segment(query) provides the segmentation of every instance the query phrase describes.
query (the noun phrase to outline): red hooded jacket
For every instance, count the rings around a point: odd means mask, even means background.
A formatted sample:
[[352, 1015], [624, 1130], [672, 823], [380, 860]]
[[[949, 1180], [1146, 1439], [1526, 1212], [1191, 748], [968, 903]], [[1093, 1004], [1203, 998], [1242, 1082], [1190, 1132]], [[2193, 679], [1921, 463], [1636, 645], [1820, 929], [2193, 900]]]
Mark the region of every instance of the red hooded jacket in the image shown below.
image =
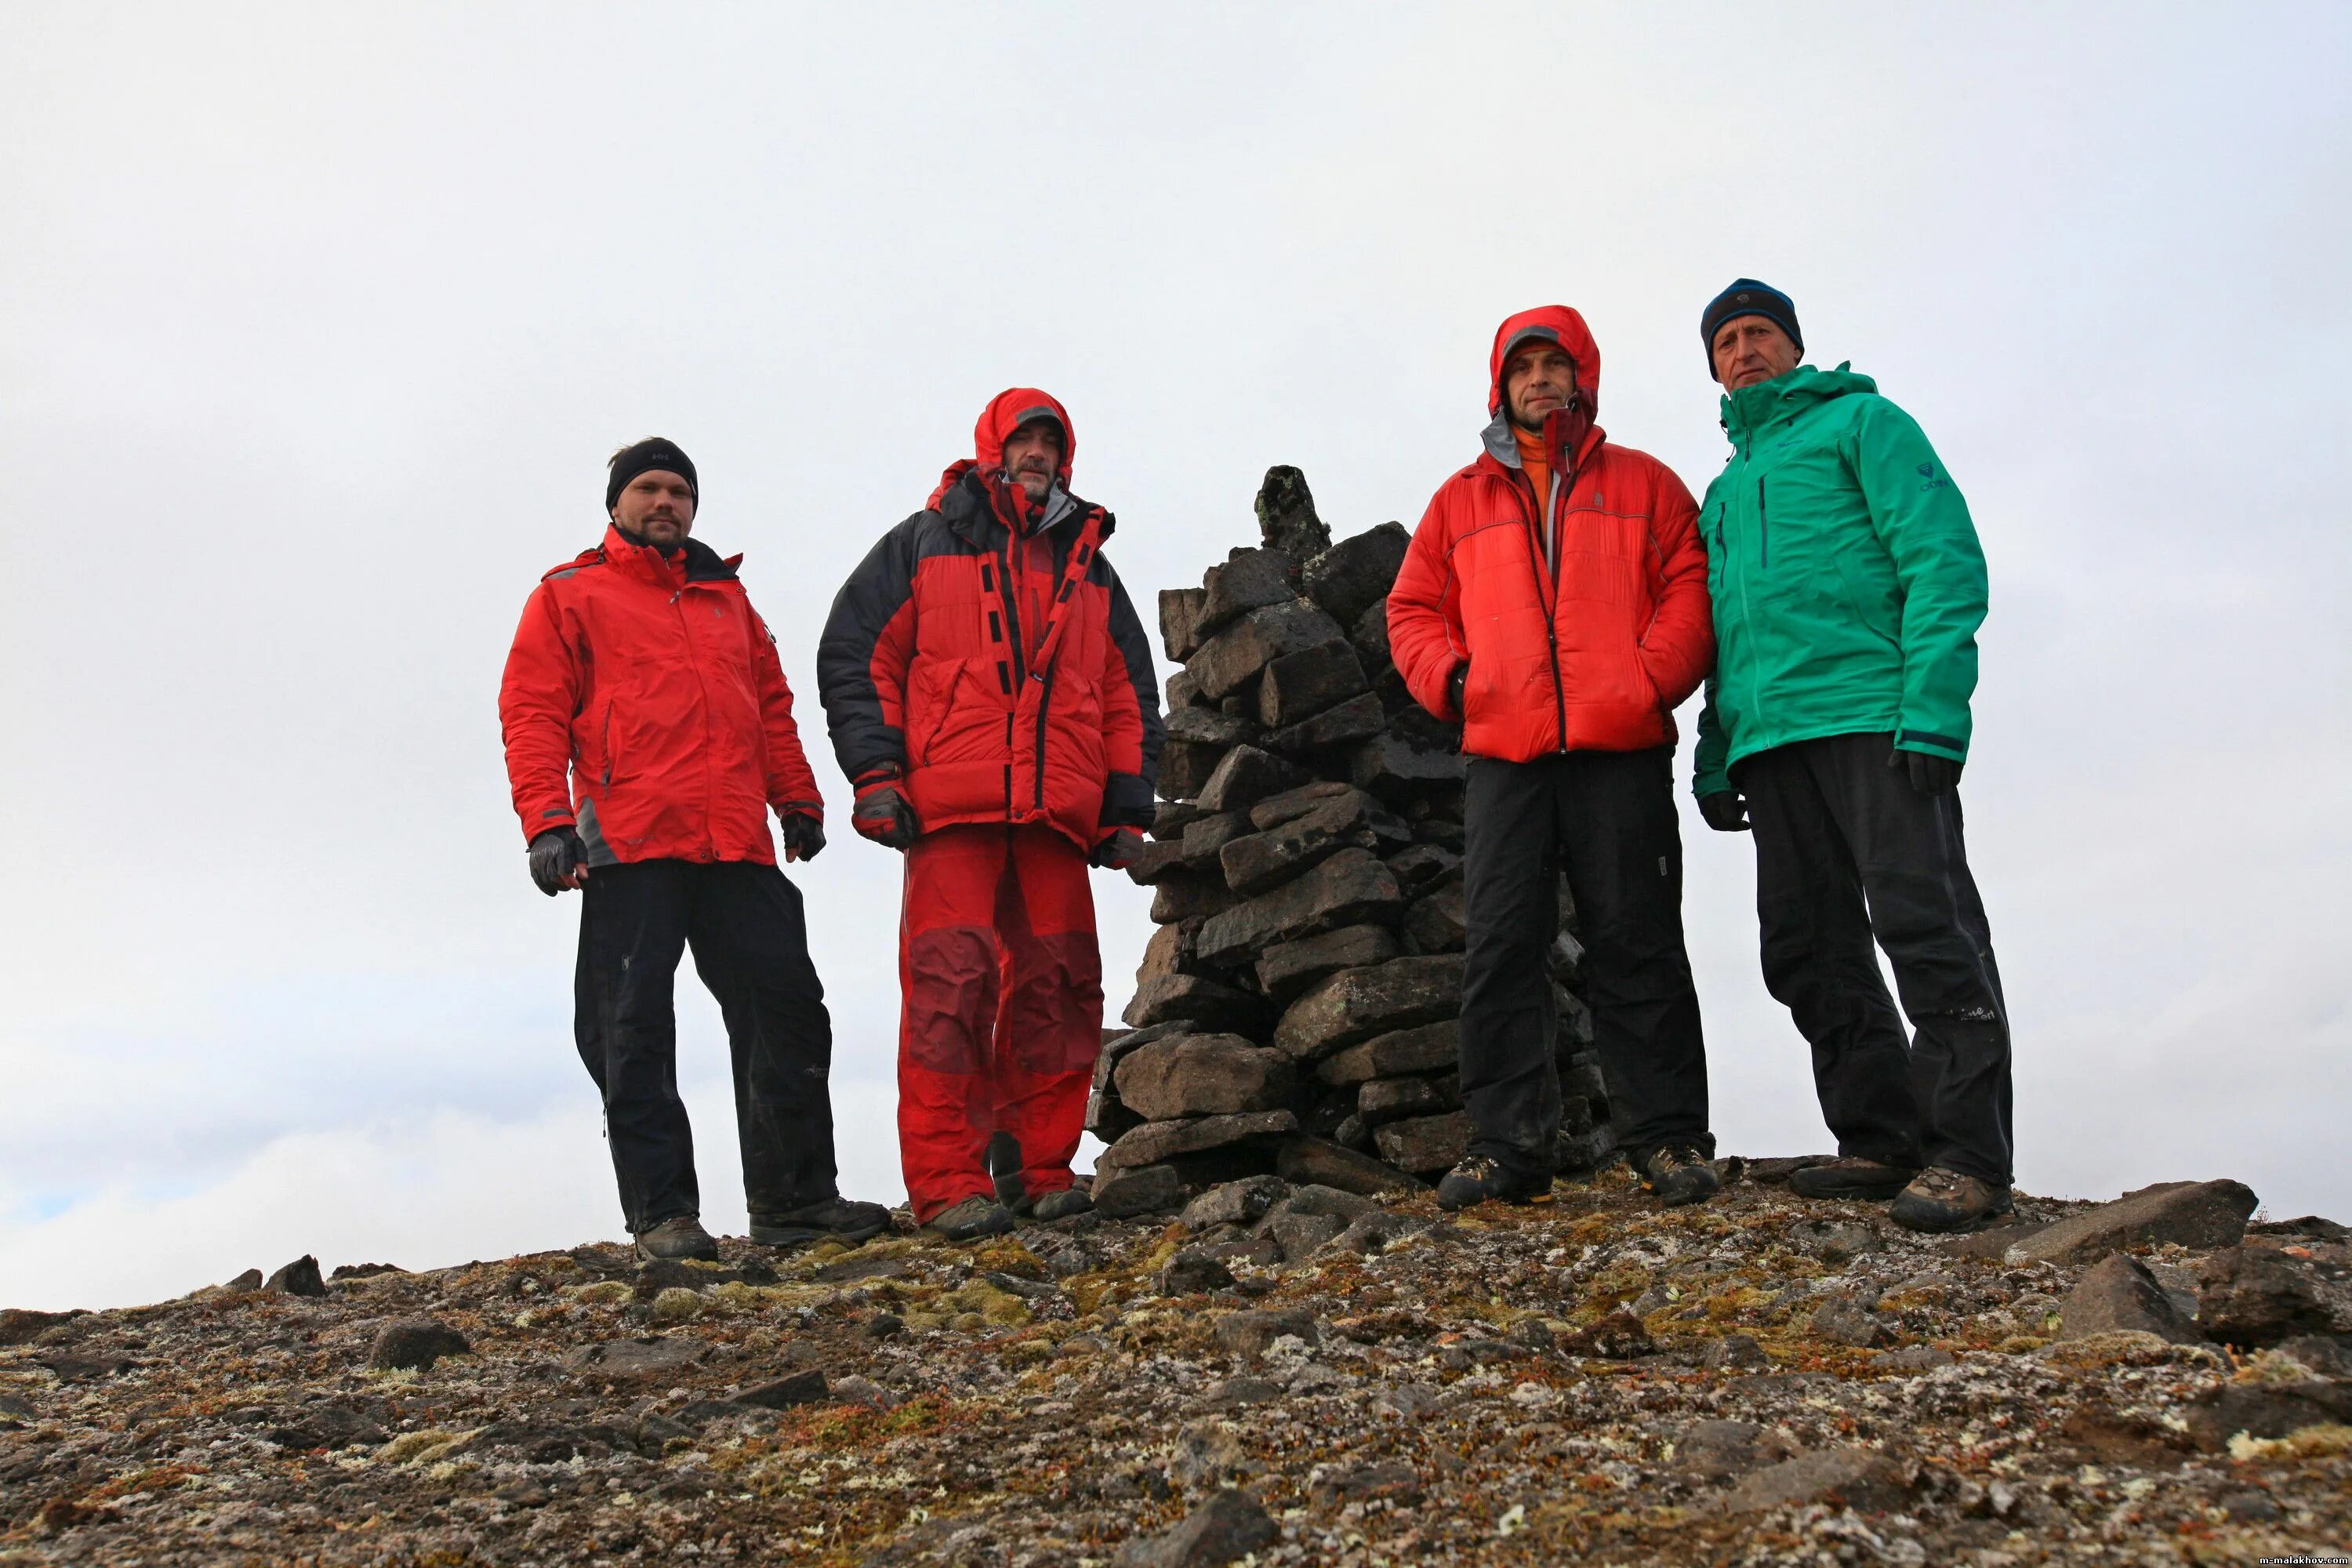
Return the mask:
[[[838, 593], [819, 647], [819, 685], [838, 763], [853, 783], [899, 776], [924, 831], [957, 823], [1046, 823], [1089, 849], [1117, 826], [1149, 824], [1161, 733], [1155, 675], [1141, 623], [1100, 547], [1116, 525], [1109, 513], [1067, 494], [1076, 437], [1066, 410], [1045, 392], [1014, 387], [992, 399], [975, 426], [975, 458], [950, 466], [927, 506], [883, 536]], [[1056, 485], [1035, 505], [1003, 474], [1003, 445], [1023, 423], [1043, 416], [1060, 424], [1064, 448]]]
[[[1649, 455], [1612, 444], [1591, 421], [1600, 377], [1600, 353], [1578, 311], [1555, 305], [1513, 315], [1497, 330], [1490, 360], [1490, 414], [1483, 455], [1440, 487], [1417, 529], [1387, 604], [1392, 658], [1415, 699], [1442, 720], [1462, 719], [1466, 753], [1517, 762], [1571, 750], [1633, 751], [1673, 743], [1677, 736], [1671, 711], [1694, 692], [1713, 664], [1714, 647], [1705, 556], [1692, 497], [1672, 471]], [[1502, 404], [1503, 364], [1529, 335], [1558, 342], [1577, 363], [1578, 400], [1545, 420], [1553, 479], [1550, 497], [1535, 496]], [[1540, 522], [1548, 503], [1558, 537], [1555, 565], [1547, 568]], [[1462, 714], [1453, 711], [1448, 682], [1466, 659]]]
[[802, 748], [774, 640], [736, 576], [740, 556], [725, 558], [690, 538], [678, 556], [669, 559], [608, 526], [604, 543], [546, 574], [527, 603], [506, 664], [499, 703], [513, 799], [526, 838], [576, 823], [592, 866], [654, 859], [775, 863], [767, 809], [822, 818], [822, 797]]

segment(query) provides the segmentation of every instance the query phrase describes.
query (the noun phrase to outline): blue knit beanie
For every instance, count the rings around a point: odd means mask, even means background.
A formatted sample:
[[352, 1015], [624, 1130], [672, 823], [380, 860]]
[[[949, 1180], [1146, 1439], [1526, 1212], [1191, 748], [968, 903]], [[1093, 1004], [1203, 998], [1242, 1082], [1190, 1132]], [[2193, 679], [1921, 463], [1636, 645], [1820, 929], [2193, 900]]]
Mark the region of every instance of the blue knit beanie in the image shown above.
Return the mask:
[[1702, 340], [1711, 377], [1714, 373], [1712, 348], [1714, 335], [1725, 321], [1742, 316], [1758, 315], [1775, 322], [1787, 333], [1801, 356], [1804, 345], [1793, 302], [1787, 295], [1756, 279], [1744, 278], [1736, 280], [1707, 304], [1702, 315]]

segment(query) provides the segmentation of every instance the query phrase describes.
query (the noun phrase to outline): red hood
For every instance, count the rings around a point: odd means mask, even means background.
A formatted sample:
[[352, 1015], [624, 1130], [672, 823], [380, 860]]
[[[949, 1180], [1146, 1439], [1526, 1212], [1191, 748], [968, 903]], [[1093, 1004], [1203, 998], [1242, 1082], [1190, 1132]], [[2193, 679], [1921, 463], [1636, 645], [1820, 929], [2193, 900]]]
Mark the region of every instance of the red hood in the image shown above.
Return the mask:
[[1532, 309], [1508, 317], [1496, 331], [1490, 357], [1490, 384], [1488, 408], [1490, 416], [1500, 412], [1503, 398], [1502, 379], [1505, 363], [1520, 340], [1533, 335], [1557, 343], [1569, 353], [1575, 364], [1579, 387], [1588, 406], [1596, 414], [1601, 363], [1598, 348], [1580, 313], [1569, 307], [1553, 305]]
[[1062, 456], [1056, 477], [1065, 490], [1069, 485], [1075, 456], [1075, 428], [1064, 405], [1049, 394], [1035, 388], [1013, 387], [998, 394], [984, 408], [974, 426], [974, 458], [955, 462], [947, 468], [927, 504], [933, 508], [963, 474], [976, 467], [990, 477], [1002, 473], [1004, 443], [1021, 426], [1034, 417], [1050, 416], [1059, 424], [1063, 437]]

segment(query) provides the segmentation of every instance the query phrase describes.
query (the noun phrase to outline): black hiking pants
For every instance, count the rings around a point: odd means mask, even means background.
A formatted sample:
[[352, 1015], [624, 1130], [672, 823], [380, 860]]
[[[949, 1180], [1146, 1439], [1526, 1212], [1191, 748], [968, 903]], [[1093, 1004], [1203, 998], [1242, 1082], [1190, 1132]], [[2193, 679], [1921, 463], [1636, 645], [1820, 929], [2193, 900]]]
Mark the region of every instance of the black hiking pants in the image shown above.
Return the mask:
[[[1794, 742], [1742, 759], [1733, 781], [1747, 800], [1758, 858], [1758, 897], [1764, 981], [1811, 1045], [1818, 1098], [1841, 1154], [1905, 1165], [1937, 1164], [2002, 1187], [2012, 1180], [2010, 1026], [1984, 910], [1966, 862], [1958, 790], [1923, 796], [1888, 760], [1891, 734], [1858, 733]], [[1916, 1036], [1908, 1044], [1873, 947], [1885, 952]]]
[[831, 1047], [829, 1016], [809, 952], [801, 895], [777, 867], [754, 863], [658, 859], [593, 868], [584, 886], [575, 987], [575, 1038], [580, 1056], [603, 1095], [606, 1130], [626, 1225], [634, 1235], [669, 1218], [700, 1214], [690, 1129], [677, 1089], [674, 980], [680, 956], [690, 945], [698, 974], [719, 1004], [729, 1038], [745, 1190], [753, 1216], [774, 1214], [835, 1196], [836, 1167], [828, 1084]]
[[1559, 881], [1564, 871], [1585, 948], [1585, 984], [1617, 1138], [1637, 1162], [1663, 1143], [1688, 1144], [1712, 1156], [1705, 1056], [1698, 1006], [1680, 919], [1683, 863], [1671, 772], [1672, 746], [1633, 752], [1573, 752], [1521, 763], [1475, 757], [1468, 763], [1465, 809], [1466, 963], [1460, 1027], [1461, 1085], [1473, 1129], [1470, 1153], [1491, 1157], [1517, 1173], [1540, 1175], [1552, 1171], [1562, 1108], [1555, 1052], [1557, 1019], [1546, 955], [1559, 931]]

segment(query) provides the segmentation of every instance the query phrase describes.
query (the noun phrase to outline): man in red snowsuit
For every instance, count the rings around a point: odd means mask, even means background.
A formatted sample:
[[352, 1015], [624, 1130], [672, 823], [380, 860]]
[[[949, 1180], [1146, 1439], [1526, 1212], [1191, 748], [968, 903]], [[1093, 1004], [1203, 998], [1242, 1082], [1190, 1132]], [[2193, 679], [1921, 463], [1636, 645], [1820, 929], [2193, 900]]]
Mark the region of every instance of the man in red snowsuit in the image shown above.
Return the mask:
[[873, 1236], [887, 1224], [886, 1209], [838, 1198], [828, 1079], [832, 1035], [797, 890], [778, 868], [766, 817], [776, 811], [788, 859], [809, 860], [823, 847], [822, 801], [801, 745], [774, 641], [736, 575], [739, 562], [690, 537], [699, 497], [696, 468], [674, 443], [656, 437], [624, 448], [610, 460], [604, 542], [546, 574], [526, 605], [506, 666], [499, 701], [513, 801], [530, 847], [530, 872], [543, 893], [583, 890], [575, 990], [575, 1045], [600, 1093], [625, 1219], [641, 1258], [717, 1258], [716, 1244], [701, 1226], [690, 1131], [677, 1087], [674, 972], [685, 948], [720, 1005], [729, 1036], [752, 1240], [770, 1245]]
[[951, 465], [927, 506], [884, 535], [839, 591], [819, 648], [819, 686], [839, 763], [858, 792], [852, 823], [863, 836], [907, 853], [900, 949], [899, 1131], [905, 1180], [917, 1219], [954, 1240], [1008, 1231], [1023, 1207], [1049, 1219], [1085, 1209], [1070, 1172], [1099, 1042], [1103, 997], [1087, 866], [1125, 867], [1150, 818], [1161, 727], [1150, 649], [1139, 619], [1099, 546], [1115, 526], [1109, 513], [1068, 493], [1075, 433], [1064, 405], [1035, 388], [1001, 393], [977, 421], [974, 458]]

